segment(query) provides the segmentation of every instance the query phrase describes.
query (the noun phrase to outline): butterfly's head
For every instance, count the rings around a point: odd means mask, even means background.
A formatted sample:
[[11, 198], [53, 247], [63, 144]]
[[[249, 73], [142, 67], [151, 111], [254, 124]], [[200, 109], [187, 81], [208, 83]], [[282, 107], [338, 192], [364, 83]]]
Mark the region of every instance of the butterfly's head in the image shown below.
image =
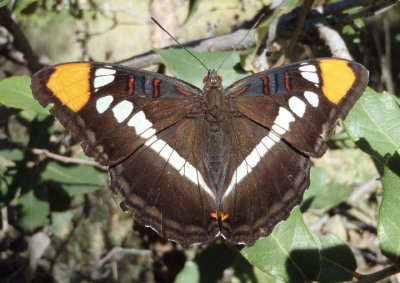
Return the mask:
[[216, 70], [212, 69], [208, 71], [208, 75], [204, 77], [203, 82], [203, 83], [207, 84], [212, 87], [217, 87], [221, 86], [222, 82], [222, 77], [217, 74]]

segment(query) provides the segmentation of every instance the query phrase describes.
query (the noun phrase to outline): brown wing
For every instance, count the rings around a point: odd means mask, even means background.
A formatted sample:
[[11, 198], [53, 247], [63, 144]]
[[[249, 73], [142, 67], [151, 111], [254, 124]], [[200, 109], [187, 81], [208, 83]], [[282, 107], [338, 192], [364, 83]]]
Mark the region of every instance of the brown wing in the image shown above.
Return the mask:
[[105, 166], [115, 164], [130, 154], [156, 133], [184, 118], [195, 103], [195, 97], [199, 95], [201, 91], [187, 83], [173, 78], [154, 73], [102, 63], [78, 62], [51, 66], [40, 71], [32, 77], [31, 86], [34, 97], [44, 106], [52, 103], [51, 113], [68, 130], [76, 140], [80, 142], [86, 154]]
[[178, 242], [184, 246], [200, 243], [206, 243], [212, 241], [219, 233], [218, 223], [209, 214], [216, 210], [216, 201], [215, 192], [209, 183], [201, 157], [204, 150], [204, 135], [206, 128], [204, 119], [184, 119], [154, 136], [138, 149], [128, 158], [114, 167], [110, 167], [111, 185], [112, 189], [121, 193], [124, 199], [121, 205], [124, 209], [133, 213], [136, 221], [144, 225], [151, 227], [164, 237]]
[[269, 235], [277, 223], [287, 218], [293, 207], [301, 202], [304, 191], [309, 185], [309, 173], [311, 166], [311, 162], [308, 157], [265, 128], [245, 117], [237, 117], [232, 119], [228, 133], [232, 151], [230, 160], [232, 168], [227, 176], [220, 198], [219, 210], [228, 217], [222, 222], [221, 233], [230, 243], [250, 245], [260, 238]]
[[340, 59], [326, 58], [299, 62], [257, 74], [237, 82], [227, 89], [227, 95], [229, 96], [231, 105], [245, 116], [273, 131], [299, 150], [312, 157], [320, 157], [327, 149], [325, 142], [325, 137], [333, 133], [338, 118], [344, 119], [354, 104], [362, 94], [366, 87], [368, 80], [368, 71], [361, 65], [355, 62]]

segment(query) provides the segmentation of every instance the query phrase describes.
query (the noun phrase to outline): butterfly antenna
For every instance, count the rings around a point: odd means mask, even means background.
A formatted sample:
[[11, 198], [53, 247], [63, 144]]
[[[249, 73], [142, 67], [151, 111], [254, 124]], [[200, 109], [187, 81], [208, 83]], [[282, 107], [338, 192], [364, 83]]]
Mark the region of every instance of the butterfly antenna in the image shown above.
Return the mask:
[[223, 65], [226, 61], [235, 51], [246, 38], [252, 30], [254, 30], [257, 25], [258, 27], [258, 25], [264, 17], [265, 15], [266, 14], [261, 14], [257, 21], [255, 23], [246, 33], [243, 37], [234, 47], [230, 53], [226, 56], [225, 57], [222, 61], [218, 68], [217, 67], [217, 72]]
[[208, 71], [210, 71], [209, 70], [201, 60], [189, 50], [184, 46], [168, 32], [155, 18], [151, 17], [151, 20], [157, 25], [173, 39], [178, 45], [186, 51], [192, 56]]

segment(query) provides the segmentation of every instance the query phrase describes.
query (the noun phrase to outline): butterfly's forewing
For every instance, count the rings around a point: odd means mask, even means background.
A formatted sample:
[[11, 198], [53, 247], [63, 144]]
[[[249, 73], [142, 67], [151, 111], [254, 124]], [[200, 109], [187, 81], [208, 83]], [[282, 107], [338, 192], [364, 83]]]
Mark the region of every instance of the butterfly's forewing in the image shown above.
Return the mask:
[[175, 123], [185, 117], [194, 102], [194, 97], [202, 91], [185, 82], [158, 74], [150, 72], [134, 70], [120, 66], [100, 63], [78, 62], [58, 65], [43, 69], [32, 77], [31, 86], [35, 98], [44, 106], [54, 104], [50, 111], [53, 116], [60, 121], [63, 126], [68, 129], [77, 141], [82, 142], [82, 146], [86, 154], [102, 164], [110, 166], [117, 163], [128, 156], [148, 139], [161, 130]]
[[336, 121], [340, 118], [344, 119], [351, 108], [364, 91], [368, 80], [368, 71], [361, 65], [355, 62], [339, 59], [327, 58], [300, 62], [257, 74], [241, 80], [229, 87], [226, 91], [232, 105], [242, 114], [269, 129], [271, 129], [290, 144], [309, 156], [320, 157], [327, 149], [325, 142], [325, 137], [333, 133]]

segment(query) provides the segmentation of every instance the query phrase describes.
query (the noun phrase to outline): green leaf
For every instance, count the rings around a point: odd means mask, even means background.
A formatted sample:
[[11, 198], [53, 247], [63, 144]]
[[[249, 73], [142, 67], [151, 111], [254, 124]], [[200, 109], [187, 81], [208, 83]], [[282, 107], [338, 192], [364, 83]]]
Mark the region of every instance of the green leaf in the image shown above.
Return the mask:
[[342, 241], [336, 236], [332, 234], [322, 235], [317, 235], [313, 234], [314, 239], [318, 245], [321, 253], [322, 263], [321, 273], [320, 273], [317, 282], [336, 282], [351, 281], [355, 272], [357, 265], [355, 258], [350, 248]]
[[[56, 186], [61, 185], [63, 189], [67, 192], [70, 197], [75, 196], [93, 192], [103, 188], [107, 185], [108, 181], [107, 174], [96, 169], [90, 166], [84, 165], [67, 165], [54, 162], [49, 162], [41, 176], [46, 181], [48, 186]], [[50, 180], [56, 184], [52, 184]]]
[[368, 88], [350, 112], [344, 123], [345, 128], [349, 135], [362, 150], [373, 156], [383, 164], [385, 164], [388, 158], [394, 154], [400, 147], [400, 107], [395, 97], [387, 92], [380, 94], [369, 88]]
[[0, 206], [4, 205], [12, 200], [19, 189], [19, 186], [10, 186], [14, 181], [15, 176], [19, 170], [21, 166], [24, 155], [21, 150], [9, 147], [6, 143], [0, 142], [0, 157], [2, 165], [0, 171], [1, 171], [0, 178]]
[[72, 225], [73, 211], [71, 210], [67, 210], [62, 212], [58, 212], [52, 211], [51, 214], [52, 232], [56, 235], [62, 238], [63, 238], [68, 235], [71, 229], [72, 229]]
[[[216, 282], [221, 279], [225, 270], [241, 260], [242, 256], [237, 251], [232, 248], [227, 246], [225, 242], [220, 240], [209, 246], [196, 255], [194, 262], [197, 264], [200, 275], [200, 282]], [[210, 259], [218, 259], [214, 261], [210, 261]]]
[[9, 0], [0, 0], [0, 8], [6, 6], [8, 4]]
[[[378, 235], [380, 247], [383, 254], [387, 257], [400, 269], [400, 211], [399, 207], [400, 201], [400, 172], [400, 154], [396, 152], [396, 155], [390, 159], [388, 163], [392, 163], [392, 166], [384, 166], [384, 174], [382, 178], [382, 183], [384, 192], [378, 218]], [[394, 167], [394, 171], [390, 169]]]
[[192, 261], [186, 261], [183, 269], [179, 272], [174, 281], [176, 283], [182, 283], [191, 282], [195, 283], [200, 281], [200, 275], [197, 264]]
[[27, 76], [14, 76], [0, 81], [0, 104], [1, 104], [19, 109], [28, 110], [32, 110], [36, 112], [36, 113], [49, 115], [49, 112], [38, 103], [33, 97], [30, 88], [30, 78]]
[[321, 260], [317, 244], [303, 222], [299, 208], [295, 208], [288, 219], [278, 224], [275, 228], [271, 235], [258, 241], [252, 247], [245, 247], [241, 250], [241, 254], [251, 263], [263, 271], [280, 279], [286, 282], [299, 282], [315, 280], [319, 274], [321, 266]]
[[46, 189], [43, 185], [39, 183], [36, 177], [31, 175], [21, 182], [21, 195], [18, 199], [17, 209], [18, 213], [17, 225], [21, 228], [28, 231], [32, 231], [40, 226], [44, 225], [46, 219], [49, 214], [50, 210], [50, 206], [46, 199], [47, 194]]
[[318, 214], [322, 214], [344, 201], [349, 197], [352, 192], [352, 188], [348, 185], [335, 182], [327, 182], [327, 178], [325, 173], [323, 169], [315, 167], [311, 167], [310, 179], [311, 183], [309, 188], [305, 192], [301, 206], [302, 211], [310, 210]]
[[0, 176], [3, 176], [4, 173], [8, 167], [13, 167], [15, 166], [15, 162], [13, 162], [13, 161], [6, 158], [1, 155], [1, 152], [0, 155]]
[[[194, 58], [185, 50], [170, 48], [163, 50], [155, 50], [160, 56], [162, 61], [175, 76], [192, 84], [199, 88], [203, 88], [203, 79], [207, 74], [207, 70]], [[230, 85], [236, 81], [249, 75], [248, 73], [240, 73], [234, 70], [236, 68], [240, 68], [240, 59], [238, 54], [231, 54], [217, 73], [223, 78], [223, 86], [226, 87]], [[200, 53], [190, 50], [195, 55], [209, 68], [217, 68], [222, 61], [230, 52]]]
[[15, 7], [16, 11], [20, 12], [25, 9], [30, 5], [35, 2], [38, 2], [34, 0], [18, 0], [17, 2], [16, 0], [16, 4]]

